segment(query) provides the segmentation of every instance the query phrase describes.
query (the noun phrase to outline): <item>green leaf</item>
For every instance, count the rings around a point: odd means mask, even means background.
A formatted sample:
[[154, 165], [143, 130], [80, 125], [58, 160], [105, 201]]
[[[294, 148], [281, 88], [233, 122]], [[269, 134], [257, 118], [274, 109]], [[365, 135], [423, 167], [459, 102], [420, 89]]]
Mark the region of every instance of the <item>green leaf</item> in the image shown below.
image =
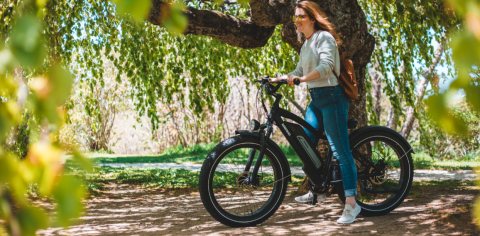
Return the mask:
[[0, 166], [0, 183], [6, 183], [10, 182], [10, 180], [16, 173], [18, 166], [17, 164], [11, 156], [5, 155], [5, 153], [0, 148], [0, 163], [2, 163]]
[[450, 45], [452, 49], [452, 57], [455, 62], [455, 65], [458, 66], [458, 78], [456, 82], [460, 87], [467, 86], [470, 80], [469, 72], [472, 66], [480, 61], [480, 44], [472, 33], [463, 31], [463, 33], [458, 33], [452, 37]]
[[245, 5], [249, 4], [250, 0], [238, 0], [237, 2], [244, 6], [247, 6]]
[[60, 65], [55, 65], [50, 68], [49, 75], [49, 83], [52, 87], [52, 90], [50, 94], [56, 102], [55, 106], [63, 105], [70, 95], [73, 79], [73, 77], [70, 72], [64, 69]]
[[129, 14], [130, 14], [133, 19], [137, 22], [140, 22], [144, 20], [148, 14], [151, 6], [151, 1], [149, 0], [117, 0], [113, 2], [116, 4], [116, 9], [117, 13], [121, 16], [125, 16]]
[[88, 158], [87, 158], [81, 153], [77, 150], [74, 150], [73, 153], [73, 162], [77, 163], [78, 164], [85, 170], [88, 172], [89, 172], [93, 171], [93, 167], [92, 164]]
[[13, 65], [13, 55], [11, 51], [7, 48], [6, 48], [1, 51], [0, 52], [0, 74], [4, 74], [5, 73], [7, 69], [11, 68]]
[[480, 113], [480, 86], [477, 85], [477, 86], [471, 84], [471, 85], [465, 88], [465, 93], [468, 101], [476, 111]]
[[21, 209], [18, 214], [17, 217], [18, 217], [18, 221], [21, 231], [21, 235], [35, 235], [35, 233], [38, 229], [42, 229], [47, 227], [48, 225], [47, 217], [45, 213], [42, 209], [38, 208], [28, 207], [30, 208]]
[[184, 5], [180, 3], [174, 3], [166, 5], [162, 8], [162, 14], [163, 18], [162, 22], [164, 27], [170, 32], [174, 34], [182, 34], [186, 27], [187, 27], [188, 21], [186, 17], [183, 13], [183, 9], [185, 9], [185, 5]]
[[451, 100], [453, 94], [456, 94], [456, 90], [451, 89], [446, 92], [442, 94], [438, 94], [430, 96], [425, 102], [428, 108], [427, 112], [431, 118], [435, 121], [436, 125], [442, 128], [449, 133], [454, 134], [461, 134], [467, 132], [467, 126], [464, 120], [459, 117], [453, 115], [451, 111], [447, 108], [447, 101]]
[[83, 209], [83, 205], [82, 200], [85, 196], [85, 190], [77, 180], [73, 176], [65, 175], [61, 177], [61, 178], [56, 189], [55, 189], [53, 193], [54, 197], [58, 203], [56, 208], [57, 216], [57, 221], [60, 226], [69, 226], [69, 220], [73, 218], [79, 217]]
[[45, 56], [45, 52], [43, 36], [41, 33], [43, 29], [41, 24], [39, 20], [34, 16], [29, 14], [23, 16], [18, 20], [12, 33], [10, 39], [11, 49], [14, 55], [22, 65], [33, 67], [37, 66], [41, 64]]

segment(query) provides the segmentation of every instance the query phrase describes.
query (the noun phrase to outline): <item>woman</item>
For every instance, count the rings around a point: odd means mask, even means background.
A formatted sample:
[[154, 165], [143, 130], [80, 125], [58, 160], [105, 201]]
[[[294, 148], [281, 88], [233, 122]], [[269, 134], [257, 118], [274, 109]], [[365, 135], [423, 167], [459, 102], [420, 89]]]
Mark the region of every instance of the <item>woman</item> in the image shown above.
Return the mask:
[[[357, 176], [356, 167], [349, 146], [347, 123], [347, 118], [349, 103], [338, 84], [338, 80], [333, 72], [335, 69], [336, 75], [340, 75], [340, 61], [338, 47], [342, 44], [333, 26], [328, 20], [318, 4], [310, 1], [301, 1], [296, 5], [294, 20], [298, 31], [304, 34], [307, 39], [301, 49], [299, 62], [296, 69], [287, 75], [271, 79], [272, 82], [286, 79], [289, 85], [293, 85], [294, 79], [298, 79], [302, 82], [306, 82], [312, 99], [306, 112], [305, 119], [308, 123], [321, 132], [325, 131], [335, 158], [339, 159], [346, 199], [345, 207], [342, 215], [336, 222], [341, 223], [352, 223], [362, 209], [355, 202]], [[305, 195], [295, 199], [300, 202], [310, 201], [314, 194], [310, 191]], [[320, 140], [309, 131], [305, 129], [307, 134], [316, 146]], [[326, 200], [325, 194], [317, 197], [319, 201]]]

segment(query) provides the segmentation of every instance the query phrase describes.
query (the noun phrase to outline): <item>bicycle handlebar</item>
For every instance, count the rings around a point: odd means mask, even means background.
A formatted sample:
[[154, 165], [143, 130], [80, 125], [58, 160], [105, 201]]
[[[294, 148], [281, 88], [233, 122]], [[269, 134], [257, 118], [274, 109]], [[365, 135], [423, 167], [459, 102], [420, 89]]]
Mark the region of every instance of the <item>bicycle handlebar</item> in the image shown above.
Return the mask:
[[[267, 76], [263, 76], [262, 75], [261, 80], [257, 80], [256, 82], [259, 82], [263, 84], [271, 83], [282, 84], [288, 84], [287, 81], [288, 80], [282, 80], [275, 82], [270, 82], [269, 79], [271, 77]], [[294, 79], [294, 83], [295, 85], [299, 85], [300, 84], [300, 80], [298, 79]]]

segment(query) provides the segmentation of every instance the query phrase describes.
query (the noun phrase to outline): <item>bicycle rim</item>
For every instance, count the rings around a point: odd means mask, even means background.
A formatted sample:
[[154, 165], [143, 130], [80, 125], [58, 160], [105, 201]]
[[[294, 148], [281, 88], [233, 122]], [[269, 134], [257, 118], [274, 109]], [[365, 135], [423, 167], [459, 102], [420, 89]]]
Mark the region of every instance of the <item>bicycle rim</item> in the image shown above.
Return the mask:
[[[352, 151], [357, 167], [358, 178], [357, 185], [357, 203], [364, 208], [375, 211], [382, 211], [392, 207], [402, 200], [410, 180], [410, 166], [409, 159], [399, 144], [387, 137], [383, 136], [374, 136], [365, 139], [353, 147]], [[362, 175], [371, 175], [376, 172], [375, 168], [367, 167], [364, 162], [360, 161], [361, 156], [371, 158], [377, 168], [384, 171], [382, 174], [361, 178]]]
[[[254, 143], [243, 143], [231, 147], [223, 152], [215, 161], [210, 173], [209, 180], [210, 196], [216, 208], [223, 216], [235, 221], [236, 220], [244, 222], [250, 219], [254, 220], [260, 216], [268, 213], [277, 199], [276, 195], [281, 194], [277, 187], [281, 187], [281, 182], [276, 182], [280, 177], [276, 165], [272, 163], [272, 158], [266, 152], [258, 172], [259, 181], [257, 186], [253, 186], [245, 182], [248, 178], [253, 170], [260, 146]], [[250, 169], [250, 171], [244, 171], [251, 149], [255, 149], [255, 157]]]

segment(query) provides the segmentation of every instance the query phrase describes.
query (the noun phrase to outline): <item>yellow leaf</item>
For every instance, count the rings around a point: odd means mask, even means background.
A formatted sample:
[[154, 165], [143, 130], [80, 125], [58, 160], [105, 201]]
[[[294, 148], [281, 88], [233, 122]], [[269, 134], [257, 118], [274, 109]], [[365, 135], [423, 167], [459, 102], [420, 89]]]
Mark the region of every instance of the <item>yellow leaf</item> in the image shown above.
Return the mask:
[[473, 217], [478, 228], [479, 227], [480, 229], [480, 197], [476, 197], [478, 198], [476, 199], [474, 208], [472, 212]]
[[60, 161], [62, 154], [62, 150], [54, 146], [49, 143], [44, 141], [41, 141], [34, 144], [30, 149], [27, 157], [30, 162], [35, 166], [43, 167], [44, 168], [41, 174], [39, 184], [39, 190], [41, 194], [46, 195], [50, 194], [53, 188], [54, 183], [63, 169], [63, 166]]
[[38, 76], [38, 77], [33, 78], [30, 88], [37, 93], [37, 95], [40, 99], [45, 100], [47, 99], [51, 90], [51, 88], [52, 87], [48, 86], [48, 80], [46, 77], [42, 76]]
[[467, 26], [472, 33], [474, 34], [478, 41], [479, 40], [480, 42], [480, 17], [472, 12], [470, 11], [466, 13], [465, 19]]

